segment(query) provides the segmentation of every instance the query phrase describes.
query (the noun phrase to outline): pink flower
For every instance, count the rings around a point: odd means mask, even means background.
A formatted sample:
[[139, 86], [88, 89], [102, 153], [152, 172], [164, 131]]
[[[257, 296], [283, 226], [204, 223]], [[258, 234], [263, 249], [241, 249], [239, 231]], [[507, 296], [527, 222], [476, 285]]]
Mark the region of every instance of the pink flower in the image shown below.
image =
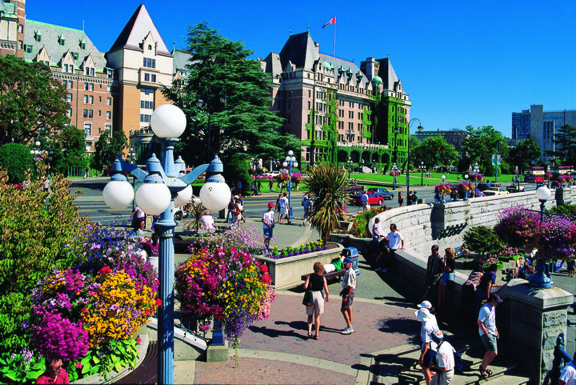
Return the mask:
[[141, 338], [137, 337], [139, 338], [136, 338], [136, 341], [139, 345], [142, 341]]
[[76, 368], [78, 369], [82, 369], [83, 365], [81, 362], [77, 362], [75, 365]]

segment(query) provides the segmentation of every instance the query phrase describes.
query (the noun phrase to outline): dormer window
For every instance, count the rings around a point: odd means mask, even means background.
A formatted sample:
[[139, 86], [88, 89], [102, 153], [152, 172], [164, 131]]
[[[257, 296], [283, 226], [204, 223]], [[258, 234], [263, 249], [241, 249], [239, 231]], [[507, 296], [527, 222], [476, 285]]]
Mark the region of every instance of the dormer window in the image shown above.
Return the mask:
[[86, 49], [86, 42], [84, 38], [81, 38], [83, 39], [79, 42], [81, 43], [79, 44], [81, 49], [84, 50]]
[[150, 50], [151, 52], [152, 48], [152, 45], [149, 44], [148, 46], [148, 50]]
[[59, 44], [62, 46], [66, 45], [65, 44], [65, 39], [64, 35], [61, 35], [59, 38]]
[[42, 35], [39, 29], [37, 32], [36, 30], [35, 36], [35, 40], [39, 42], [41, 42], [42, 38]]

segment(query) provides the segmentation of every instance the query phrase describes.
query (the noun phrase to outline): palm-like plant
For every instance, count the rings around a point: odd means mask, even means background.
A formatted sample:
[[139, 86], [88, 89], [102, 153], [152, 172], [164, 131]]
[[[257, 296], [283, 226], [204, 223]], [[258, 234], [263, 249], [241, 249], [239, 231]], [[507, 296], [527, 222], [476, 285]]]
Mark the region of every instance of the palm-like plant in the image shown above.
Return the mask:
[[344, 187], [348, 177], [348, 172], [333, 165], [320, 164], [313, 167], [310, 171], [307, 182], [311, 196], [314, 202], [311, 224], [321, 232], [322, 239], [326, 242], [330, 233], [341, 226], [338, 217], [338, 212], [344, 207], [345, 201]]

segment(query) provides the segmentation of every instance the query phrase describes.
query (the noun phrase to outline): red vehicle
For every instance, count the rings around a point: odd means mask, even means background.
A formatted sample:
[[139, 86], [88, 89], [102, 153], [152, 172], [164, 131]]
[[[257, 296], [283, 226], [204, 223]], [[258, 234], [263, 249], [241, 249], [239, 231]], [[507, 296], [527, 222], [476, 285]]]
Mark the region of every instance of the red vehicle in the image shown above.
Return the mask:
[[[373, 205], [384, 205], [385, 200], [384, 199], [384, 198], [373, 193], [369, 192], [368, 194], [367, 192], [368, 198], [368, 204]], [[360, 193], [355, 195], [351, 196], [352, 201], [354, 205], [362, 206], [362, 197], [363, 193]]]
[[533, 167], [529, 167], [525, 168], [523, 172], [524, 176], [524, 182], [539, 183], [544, 183], [546, 175], [545, 176], [545, 171], [544, 167], [541, 167], [535, 166]]

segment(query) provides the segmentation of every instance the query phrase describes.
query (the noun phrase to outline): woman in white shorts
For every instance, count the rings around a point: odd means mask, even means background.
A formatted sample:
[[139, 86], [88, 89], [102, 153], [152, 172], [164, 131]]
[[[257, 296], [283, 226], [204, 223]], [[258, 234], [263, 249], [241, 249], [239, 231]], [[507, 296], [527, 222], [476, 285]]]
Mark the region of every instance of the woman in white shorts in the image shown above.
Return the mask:
[[[320, 317], [324, 312], [324, 301], [329, 302], [329, 292], [326, 280], [323, 275], [324, 271], [324, 265], [320, 262], [316, 262], [313, 267], [314, 273], [308, 276], [304, 284], [304, 289], [306, 290], [310, 287], [313, 293], [313, 305], [306, 306], [306, 313], [308, 316], [308, 338], [313, 338], [318, 341], [319, 337]], [[313, 314], [314, 316], [314, 321], [315, 333], [313, 337], [312, 333], [312, 328]], [[324, 290], [325, 292], [325, 298], [324, 295]]]

